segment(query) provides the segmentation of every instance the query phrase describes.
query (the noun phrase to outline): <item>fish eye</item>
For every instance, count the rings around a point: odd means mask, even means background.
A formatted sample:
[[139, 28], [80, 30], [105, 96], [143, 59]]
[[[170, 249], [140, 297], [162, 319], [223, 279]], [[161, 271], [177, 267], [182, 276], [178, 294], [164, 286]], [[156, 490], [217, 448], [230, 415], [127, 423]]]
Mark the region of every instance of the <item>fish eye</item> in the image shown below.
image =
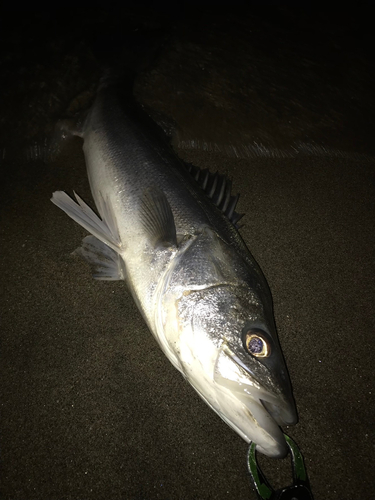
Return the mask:
[[261, 335], [261, 332], [254, 330], [247, 330], [244, 334], [244, 346], [248, 353], [255, 357], [268, 357], [270, 354], [270, 346], [266, 339]]

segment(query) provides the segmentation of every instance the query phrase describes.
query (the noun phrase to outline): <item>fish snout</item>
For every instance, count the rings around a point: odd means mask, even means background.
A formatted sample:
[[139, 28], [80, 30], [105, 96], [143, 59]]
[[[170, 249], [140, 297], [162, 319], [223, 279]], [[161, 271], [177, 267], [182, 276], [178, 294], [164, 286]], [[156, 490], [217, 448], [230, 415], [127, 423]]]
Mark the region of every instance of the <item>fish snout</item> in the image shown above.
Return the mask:
[[277, 423], [281, 426], [289, 426], [297, 424], [298, 418], [297, 413], [294, 401], [286, 402], [283, 404], [276, 404], [264, 400], [260, 400], [267, 411]]
[[283, 458], [288, 452], [288, 447], [280, 426], [285, 425], [293, 425], [297, 420], [297, 415], [293, 398], [285, 395], [283, 391], [272, 391], [268, 389], [258, 380], [254, 376], [228, 345], [224, 343], [216, 363], [214, 379], [219, 386], [231, 393], [232, 405], [238, 408], [233, 412], [227, 408], [227, 414], [221, 415], [224, 420], [244, 439], [248, 442], [252, 441], [256, 443], [258, 451], [270, 457]]

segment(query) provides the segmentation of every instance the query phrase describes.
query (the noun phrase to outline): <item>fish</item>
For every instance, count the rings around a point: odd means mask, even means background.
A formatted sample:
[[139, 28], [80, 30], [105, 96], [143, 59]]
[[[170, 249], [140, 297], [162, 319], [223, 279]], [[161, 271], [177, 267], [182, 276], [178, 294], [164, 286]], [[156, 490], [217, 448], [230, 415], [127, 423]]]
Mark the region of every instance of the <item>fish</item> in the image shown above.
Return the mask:
[[100, 82], [93, 105], [77, 134], [81, 136], [88, 178], [97, 213], [74, 191], [74, 199], [63, 191], [54, 191], [51, 201], [90, 233], [77, 251], [90, 265], [96, 280], [124, 280], [149, 329], [167, 358], [212, 409], [245, 441], [256, 443], [257, 451], [271, 457], [283, 458], [289, 450], [280, 426], [296, 424], [297, 416], [290, 380], [276, 331], [271, 293], [264, 275], [239, 233], [238, 222], [241, 216], [236, 210], [238, 198], [231, 193], [231, 182], [226, 176], [185, 163], [176, 155], [164, 133], [135, 100], [129, 87], [120, 80], [106, 75]]

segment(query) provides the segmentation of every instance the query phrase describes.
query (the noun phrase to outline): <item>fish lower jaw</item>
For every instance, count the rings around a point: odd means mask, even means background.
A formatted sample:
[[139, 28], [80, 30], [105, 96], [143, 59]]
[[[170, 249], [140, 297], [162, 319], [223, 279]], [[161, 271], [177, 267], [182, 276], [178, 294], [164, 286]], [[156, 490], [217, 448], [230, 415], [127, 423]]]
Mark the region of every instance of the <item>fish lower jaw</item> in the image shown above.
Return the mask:
[[264, 448], [259, 445], [256, 446], [256, 451], [265, 455], [271, 458], [280, 459], [285, 458], [289, 450], [288, 451], [287, 444], [284, 448], [279, 448], [280, 451], [274, 451], [274, 449], [270, 450]]
[[238, 435], [248, 443], [255, 442], [257, 451], [271, 458], [284, 458], [288, 452], [288, 448], [283, 434], [280, 428], [279, 430], [272, 435], [266, 432], [258, 425], [258, 435], [255, 437], [256, 429], [252, 429], [250, 432], [246, 431], [239, 427], [232, 421], [225, 416], [219, 413], [219, 414], [223, 421], [227, 423]]
[[272, 403], [261, 398], [260, 402], [265, 409], [277, 423], [280, 426], [291, 426], [296, 424], [298, 420], [297, 413], [294, 404], [291, 403], [288, 407]]
[[[255, 442], [257, 446], [257, 450], [267, 456], [275, 458], [283, 458], [288, 452], [288, 447], [283, 433], [278, 424], [271, 414], [262, 403], [261, 399], [242, 392], [241, 395], [221, 386], [219, 391], [213, 389], [215, 386], [211, 380], [202, 378], [198, 383], [187, 375], [187, 379], [205, 402], [219, 415], [221, 419], [239, 435], [244, 440], [248, 443]], [[201, 383], [204, 379], [206, 383]]]
[[213, 405], [214, 409], [223, 420], [239, 435], [248, 443], [253, 442], [257, 445], [257, 450], [262, 453], [270, 457], [277, 458], [283, 458], [288, 452], [288, 447], [284, 435], [277, 422], [263, 404], [260, 398], [242, 393], [241, 395], [222, 391], [222, 398], [219, 397], [217, 401], [218, 405]]

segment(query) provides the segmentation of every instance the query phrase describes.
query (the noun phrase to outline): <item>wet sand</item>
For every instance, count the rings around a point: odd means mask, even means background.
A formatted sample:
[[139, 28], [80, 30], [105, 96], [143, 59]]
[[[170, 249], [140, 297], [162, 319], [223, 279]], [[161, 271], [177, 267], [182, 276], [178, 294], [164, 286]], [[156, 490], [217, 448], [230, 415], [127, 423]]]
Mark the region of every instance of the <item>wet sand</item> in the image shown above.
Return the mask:
[[[242, 235], [267, 277], [273, 296], [279, 336], [291, 378], [299, 415], [298, 425], [284, 430], [298, 443], [303, 453], [315, 498], [339, 500], [369, 499], [373, 496], [374, 436], [374, 212], [374, 157], [368, 129], [374, 102], [365, 101], [372, 79], [354, 82], [349, 93], [347, 81], [334, 78], [340, 93], [331, 109], [309, 107], [311, 93], [302, 93], [299, 117], [292, 105], [275, 104], [274, 111], [259, 113], [256, 122], [249, 102], [250, 74], [241, 73], [256, 59], [235, 62], [239, 49], [244, 55], [248, 49], [235, 22], [229, 32], [233, 42], [226, 44], [227, 56], [220, 51], [220, 32], [213, 21], [210, 32], [197, 23], [189, 42], [186, 28], [167, 45], [154, 67], [140, 78], [135, 94], [159, 116], [169, 116], [178, 126], [191, 148], [177, 141], [176, 150], [186, 161], [228, 174], [241, 195], [239, 210], [246, 213]], [[48, 200], [54, 190], [76, 191], [86, 200], [91, 202], [80, 138], [72, 139], [54, 161], [28, 161], [14, 153], [1, 162], [1, 364], [0, 375], [1, 417], [1, 500], [136, 499], [253, 499], [246, 470], [247, 446], [202, 400], [162, 354], [122, 282], [94, 282], [85, 264], [71, 253], [87, 233]], [[236, 133], [244, 143], [254, 133], [266, 143], [285, 151], [297, 140], [306, 140], [306, 134], [343, 154], [299, 154], [273, 158], [268, 155], [236, 158], [228, 155], [193, 149], [193, 140], [226, 142], [222, 126], [213, 131], [220, 103], [226, 112], [227, 126], [235, 122], [241, 99], [245, 103], [238, 112]], [[58, 107], [35, 120], [36, 130], [13, 138], [12, 151], [20, 150], [56, 118]], [[277, 485], [289, 482], [289, 462], [260, 459], [271, 482]], [[34, 110], [38, 108], [42, 68], [33, 77], [25, 61], [26, 74], [17, 77], [15, 85], [23, 78]], [[54, 91], [48, 67], [58, 68], [60, 63], [45, 64], [49, 97], [56, 93], [64, 110], [78, 89]], [[91, 67], [79, 67], [82, 59], [73, 35], [70, 50], [79, 60], [73, 72], [85, 74], [79, 91], [89, 88]], [[326, 100], [330, 81], [330, 71], [311, 83]], [[26, 130], [21, 117], [28, 114], [26, 102], [17, 104], [13, 124], [17, 130]], [[366, 53], [348, 55], [358, 64], [366, 76]], [[204, 107], [207, 125], [200, 128], [202, 118], [193, 112]], [[16, 59], [9, 71], [9, 79], [23, 65]], [[257, 91], [255, 102], [259, 111], [267, 104]], [[258, 89], [273, 80], [273, 74], [262, 80], [260, 72]], [[268, 126], [279, 113], [275, 134]], [[202, 74], [216, 67], [215, 79]], [[3, 120], [2, 148], [8, 132]], [[293, 116], [299, 122], [295, 127], [287, 125]], [[285, 89], [284, 102], [294, 100]], [[313, 126], [312, 116], [324, 117]], [[229, 70], [225, 57], [234, 61]]]

